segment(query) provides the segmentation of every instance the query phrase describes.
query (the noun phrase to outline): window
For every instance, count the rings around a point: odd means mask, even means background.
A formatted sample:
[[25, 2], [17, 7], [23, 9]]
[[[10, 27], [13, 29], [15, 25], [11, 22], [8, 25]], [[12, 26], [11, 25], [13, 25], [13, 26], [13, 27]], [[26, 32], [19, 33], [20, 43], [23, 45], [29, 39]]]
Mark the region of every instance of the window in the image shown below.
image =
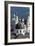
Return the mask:
[[18, 29], [17, 32], [18, 34]]

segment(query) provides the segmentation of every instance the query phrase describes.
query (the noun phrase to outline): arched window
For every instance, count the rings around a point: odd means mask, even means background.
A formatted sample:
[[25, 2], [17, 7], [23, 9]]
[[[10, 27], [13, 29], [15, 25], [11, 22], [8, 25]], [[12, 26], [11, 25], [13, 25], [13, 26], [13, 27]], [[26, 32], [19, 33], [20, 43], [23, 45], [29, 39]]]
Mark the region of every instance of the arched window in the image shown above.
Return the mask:
[[18, 34], [18, 29], [17, 32]]
[[21, 29], [20, 32], [21, 34]]

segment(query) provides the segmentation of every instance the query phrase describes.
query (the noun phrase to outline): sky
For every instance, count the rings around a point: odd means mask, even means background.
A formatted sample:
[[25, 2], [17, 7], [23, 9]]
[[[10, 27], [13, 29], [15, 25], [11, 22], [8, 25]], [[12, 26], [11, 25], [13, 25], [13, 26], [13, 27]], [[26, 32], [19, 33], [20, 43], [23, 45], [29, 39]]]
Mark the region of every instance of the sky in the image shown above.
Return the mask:
[[11, 7], [11, 16], [15, 15], [14, 14], [19, 17], [21, 18], [21, 17], [25, 19], [27, 19], [30, 11], [28, 7]]

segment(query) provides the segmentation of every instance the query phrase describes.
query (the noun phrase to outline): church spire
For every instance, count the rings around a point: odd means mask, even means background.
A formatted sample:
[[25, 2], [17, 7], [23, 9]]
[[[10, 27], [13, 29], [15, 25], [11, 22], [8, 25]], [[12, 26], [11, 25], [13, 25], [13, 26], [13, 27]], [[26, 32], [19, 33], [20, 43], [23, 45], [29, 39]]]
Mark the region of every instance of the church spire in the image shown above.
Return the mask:
[[15, 14], [14, 12], [14, 16], [15, 18]]

